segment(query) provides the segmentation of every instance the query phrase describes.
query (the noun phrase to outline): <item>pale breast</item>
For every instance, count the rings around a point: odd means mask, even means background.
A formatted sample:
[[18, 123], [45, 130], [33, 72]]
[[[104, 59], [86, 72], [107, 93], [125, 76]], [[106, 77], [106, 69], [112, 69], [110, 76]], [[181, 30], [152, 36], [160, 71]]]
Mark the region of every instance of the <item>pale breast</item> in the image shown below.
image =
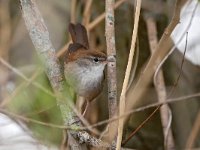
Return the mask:
[[104, 67], [103, 65], [95, 66], [88, 68], [84, 67], [80, 67], [80, 66], [74, 63], [70, 63], [65, 66], [65, 77], [68, 83], [70, 84], [77, 94], [86, 98], [89, 100], [91, 100], [97, 96], [101, 91], [102, 87], [102, 82], [104, 77], [103, 73]]

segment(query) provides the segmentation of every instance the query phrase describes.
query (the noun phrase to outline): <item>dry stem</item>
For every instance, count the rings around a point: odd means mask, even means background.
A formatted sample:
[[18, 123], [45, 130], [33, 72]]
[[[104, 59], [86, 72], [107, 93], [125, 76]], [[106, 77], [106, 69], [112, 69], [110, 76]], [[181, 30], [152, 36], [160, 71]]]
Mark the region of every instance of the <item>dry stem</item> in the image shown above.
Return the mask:
[[[136, 8], [135, 15], [133, 32], [132, 37], [131, 47], [129, 55], [128, 62], [127, 66], [124, 80], [121, 94], [120, 99], [119, 111], [119, 115], [123, 115], [125, 111], [125, 105], [126, 93], [129, 79], [132, 66], [132, 64], [135, 48], [136, 39], [138, 30], [139, 19], [141, 6], [141, 0], [137, 0], [136, 4]], [[123, 130], [124, 118], [123, 118], [119, 120], [118, 130], [117, 145], [117, 150], [120, 150], [121, 146], [122, 136]]]
[[83, 16], [83, 21], [82, 22], [85, 26], [88, 31], [89, 22], [90, 24], [91, 12], [91, 8], [93, 0], [87, 0], [86, 2], [84, 11]]
[[[156, 49], [155, 53], [153, 53], [151, 57], [144, 70], [140, 76], [132, 92], [130, 93], [134, 93], [134, 101], [131, 99], [128, 100], [127, 105], [128, 103], [126, 110], [128, 111], [132, 109], [133, 108], [144, 93], [146, 89], [146, 88], [150, 82], [154, 72], [154, 68], [158, 68], [157, 67], [159, 63], [169, 51], [172, 48], [173, 44], [172, 39], [171, 41], [170, 35], [173, 30], [178, 23], [179, 23], [180, 11], [186, 0], [177, 0], [176, 6], [174, 11], [174, 15], [170, 24], [169, 24], [160, 40]], [[126, 119], [127, 121], [127, 118]]]
[[[166, 149], [173, 149], [175, 148], [174, 141], [171, 128], [170, 129], [171, 124], [171, 120], [172, 116], [171, 115], [171, 111], [168, 105], [165, 105], [160, 108], [161, 120], [163, 128], [164, 138], [164, 142]], [[147, 26], [149, 41], [149, 42], [151, 53], [154, 53], [155, 49], [157, 46], [158, 41], [157, 38], [157, 32], [156, 25], [155, 21], [153, 17], [147, 17], [149, 18], [145, 18]], [[159, 102], [161, 102], [165, 101], [167, 97], [165, 85], [164, 80], [163, 72], [164, 71], [160, 70], [157, 76], [157, 79], [155, 83], [154, 81], [154, 86], [155, 86], [158, 97]]]
[[[40, 84], [37, 82], [33, 81], [27, 77], [25, 76], [27, 75], [25, 75], [16, 68], [11, 65], [7, 62], [1, 57], [0, 56], [0, 60], [1, 64], [2, 64], [6, 67], [11, 70], [16, 74], [23, 79], [28, 83], [32, 83], [35, 87], [41, 90], [47, 94], [51, 96], [55, 97], [55, 93], [54, 95], [52, 92], [48, 90]], [[33, 77], [32, 75], [31, 79]], [[37, 77], [36, 75], [35, 79]]]
[[70, 18], [72, 23], [75, 23], [76, 21], [76, 10], [77, 0], [71, 0], [71, 11], [70, 16], [71, 14]]
[[200, 110], [198, 113], [195, 121], [191, 132], [188, 138], [186, 145], [186, 149], [192, 149], [193, 145], [194, 145], [195, 141], [197, 138], [198, 134], [200, 130]]
[[21, 84], [13, 91], [11, 95], [7, 96], [0, 104], [1, 109], [3, 107], [4, 107], [14, 98], [21, 92], [22, 92], [22, 90], [29, 86], [38, 75], [39, 73], [40, 75], [40, 71], [36, 71], [31, 77], [29, 80], [29, 82], [26, 81]]
[[[104, 20], [105, 16], [105, 12], [103, 13], [96, 18], [95, 20], [88, 24], [88, 32], [92, 30], [100, 23]], [[66, 44], [58, 51], [57, 56], [58, 57], [62, 56], [64, 54], [68, 47], [71, 42], [70, 40], [67, 44]], [[128, 0], [119, 0], [115, 3], [114, 8], [115, 9], [117, 8], [126, 1]]]
[[[106, 124], [117, 120], [133, 113], [144, 111], [144, 110], [155, 107], [167, 104], [178, 102], [191, 99], [192, 100], [194, 100], [194, 98], [200, 97], [200, 93], [197, 93], [193, 94], [176, 98], [167, 99], [166, 101], [162, 102], [158, 102], [150, 104], [137, 108], [125, 113], [121, 116], [117, 116], [111, 119], [107, 119], [105, 120], [92, 125], [84, 127], [80, 127], [76, 129], [78, 130], [83, 130], [92, 128]], [[3, 109], [0, 109], [0, 112], [5, 114], [9, 116], [11, 116], [11, 118], [16, 118], [26, 122], [31, 122], [36, 123], [40, 125], [43, 125], [49, 127], [61, 129], [72, 129], [72, 127], [70, 126], [64, 126], [48, 123], [40, 121], [26, 117], [19, 115], [16, 114]]]

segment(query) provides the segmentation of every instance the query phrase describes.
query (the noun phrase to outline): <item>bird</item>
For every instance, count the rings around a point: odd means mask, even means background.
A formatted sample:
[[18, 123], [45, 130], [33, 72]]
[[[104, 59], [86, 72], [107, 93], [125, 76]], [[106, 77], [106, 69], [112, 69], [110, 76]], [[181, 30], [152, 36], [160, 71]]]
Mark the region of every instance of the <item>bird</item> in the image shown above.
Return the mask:
[[107, 55], [102, 52], [96, 49], [91, 49], [89, 46], [89, 42], [87, 34], [87, 31], [85, 27], [79, 23], [77, 24], [70, 23], [68, 29], [71, 36], [72, 42], [68, 47], [68, 49], [65, 55], [64, 62], [64, 73], [66, 81], [75, 92], [79, 98], [77, 100], [76, 105], [80, 105], [78, 109], [80, 112], [86, 101], [86, 106], [84, 111], [83, 116], [87, 110], [89, 103], [93, 100], [101, 93], [103, 86], [104, 77], [104, 73], [105, 67], [107, 63]]

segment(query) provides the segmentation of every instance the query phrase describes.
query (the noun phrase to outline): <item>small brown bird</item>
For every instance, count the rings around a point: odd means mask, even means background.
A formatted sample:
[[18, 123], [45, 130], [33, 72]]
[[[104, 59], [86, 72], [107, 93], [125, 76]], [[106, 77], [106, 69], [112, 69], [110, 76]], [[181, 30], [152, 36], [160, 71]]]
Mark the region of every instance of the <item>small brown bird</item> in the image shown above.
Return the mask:
[[[85, 27], [80, 24], [75, 25], [71, 23], [70, 25], [69, 23], [69, 30], [73, 43], [69, 44], [68, 50], [65, 56], [64, 65], [64, 72], [66, 80], [71, 87], [72, 87], [79, 97], [83, 98], [87, 103], [84, 113], [85, 115], [85, 111], [86, 111], [90, 101], [94, 99], [99, 95], [102, 90], [102, 83], [104, 79], [104, 70], [105, 66], [107, 63], [107, 58], [105, 54], [99, 51], [92, 49], [89, 48], [89, 45], [87, 33]], [[82, 105], [84, 104], [79, 104]], [[78, 106], [81, 107], [83, 106]], [[81, 109], [83, 108], [78, 108]]]

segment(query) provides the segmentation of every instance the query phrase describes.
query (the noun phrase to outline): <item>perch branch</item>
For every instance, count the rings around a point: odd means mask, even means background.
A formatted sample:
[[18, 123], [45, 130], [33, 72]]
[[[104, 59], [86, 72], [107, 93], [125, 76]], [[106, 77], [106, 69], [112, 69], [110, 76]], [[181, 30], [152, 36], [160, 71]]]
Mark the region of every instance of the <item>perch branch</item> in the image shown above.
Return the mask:
[[[117, 112], [117, 85], [116, 66], [116, 56], [115, 37], [115, 24], [114, 7], [115, 1], [113, 0], [106, 0], [105, 11], [106, 16], [105, 19], [105, 34], [106, 38], [107, 54], [108, 63], [107, 66], [107, 76], [108, 94], [108, 104], [109, 114], [109, 118], [113, 118], [114, 117], [116, 112]], [[110, 127], [117, 129], [117, 122], [115, 122], [113, 123], [108, 125], [107, 132], [108, 130], [108, 135], [110, 135]], [[113, 143], [115, 146], [115, 141]], [[110, 142], [110, 137], [108, 137], [109, 139]]]

